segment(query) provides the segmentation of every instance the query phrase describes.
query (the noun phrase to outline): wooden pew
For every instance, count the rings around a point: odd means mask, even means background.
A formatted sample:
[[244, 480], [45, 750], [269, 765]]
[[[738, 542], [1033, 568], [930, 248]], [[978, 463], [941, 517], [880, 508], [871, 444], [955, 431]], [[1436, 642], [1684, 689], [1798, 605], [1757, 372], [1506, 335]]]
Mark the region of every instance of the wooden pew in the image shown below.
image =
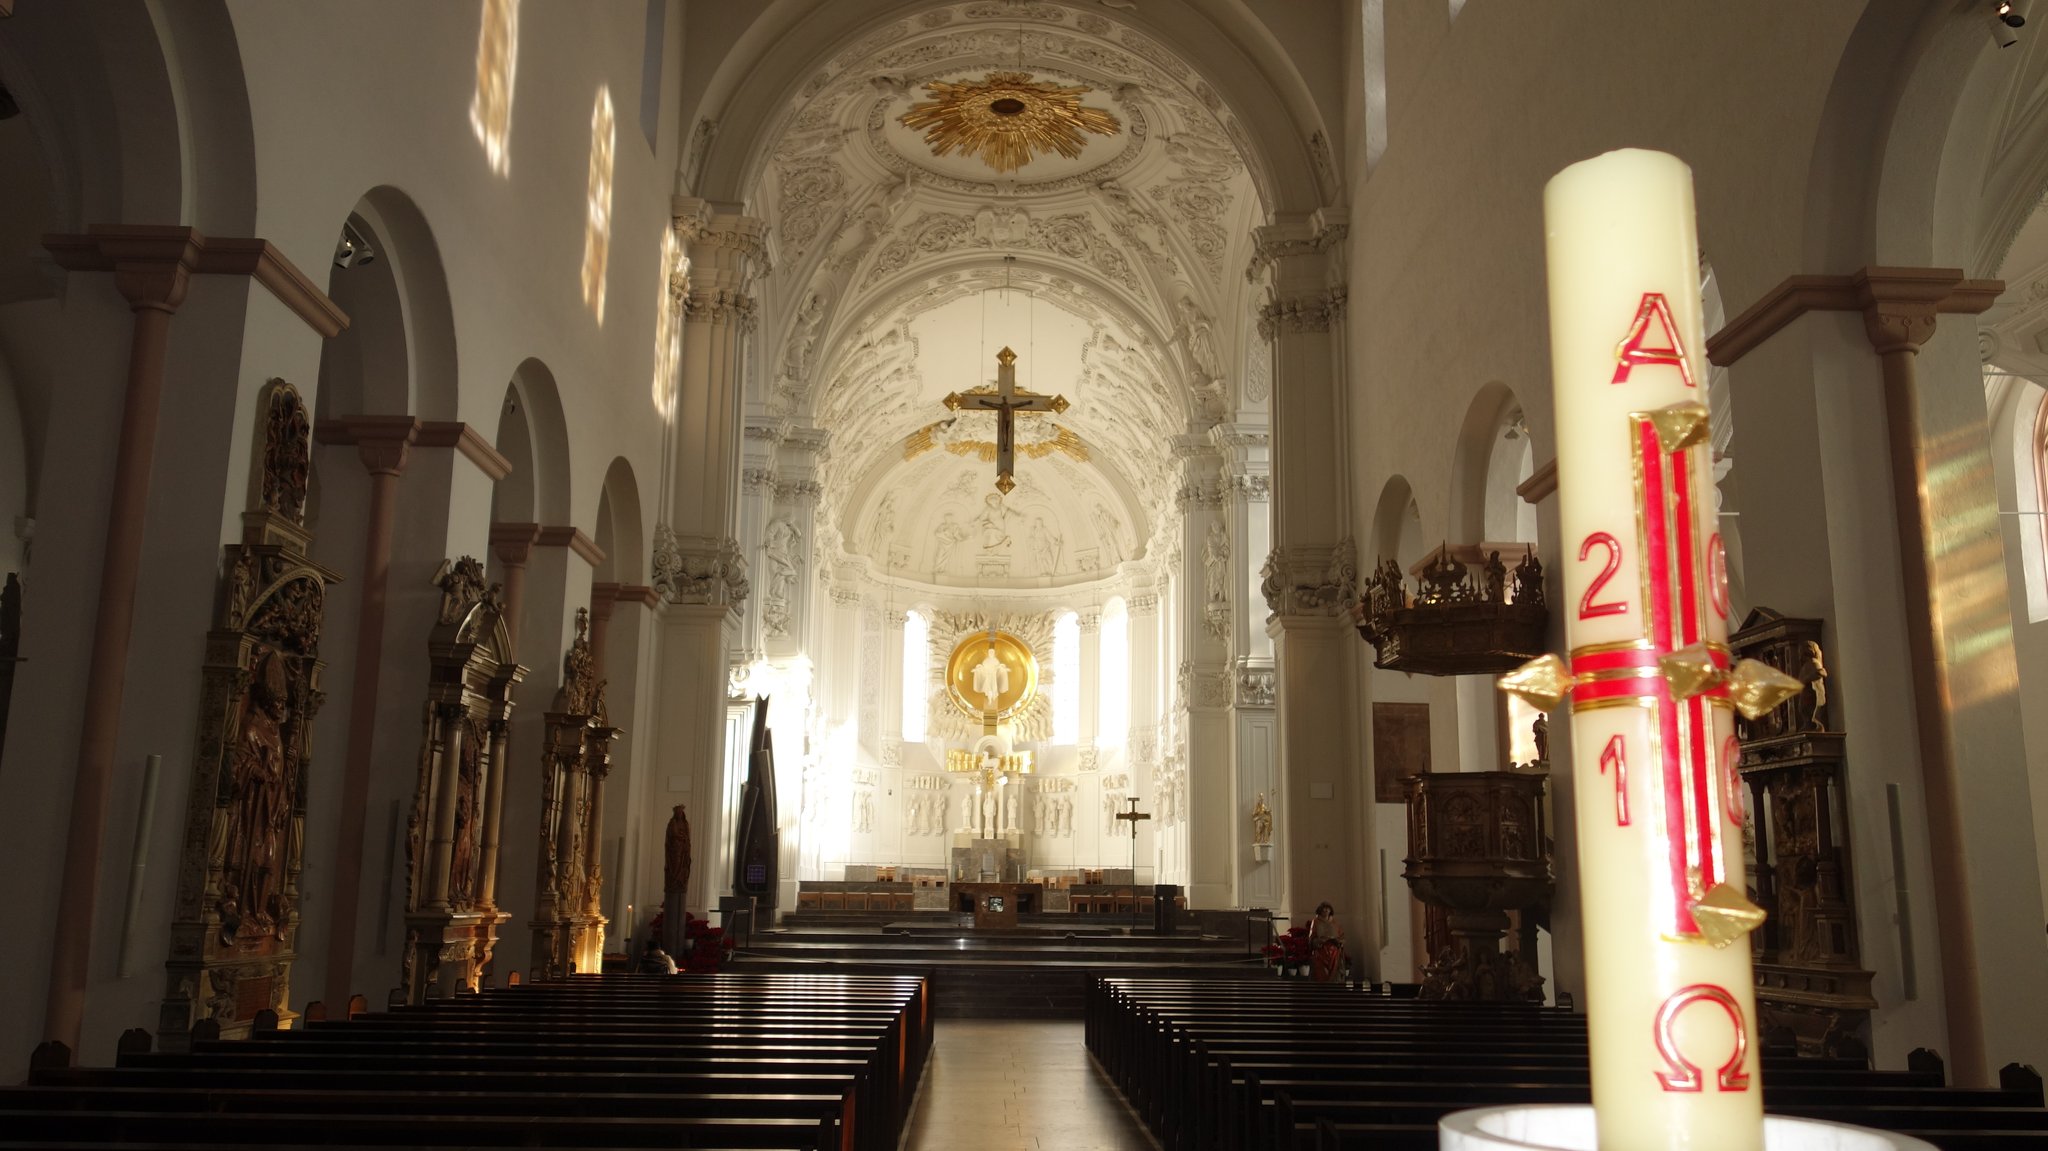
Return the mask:
[[189, 1055], [126, 1050], [115, 1068], [43, 1069], [24, 1088], [0, 1090], [0, 1146], [356, 1145], [361, 1146], [516, 1146], [789, 1148], [810, 1151], [893, 1151], [931, 1040], [930, 995], [921, 977], [747, 975], [739, 976], [586, 976], [475, 995], [231, 1042], [200, 1041]]
[[[1463, 1107], [1588, 1100], [1584, 1019], [1568, 1011], [1521, 1005], [1444, 1004], [1397, 1000], [1321, 985], [1098, 979], [1090, 987], [1085, 1024], [1090, 1050], [1155, 1133], [1173, 1151], [1219, 1151], [1226, 1148], [1435, 1148], [1437, 1118]], [[1874, 1072], [1851, 1060], [1792, 1060], [1764, 1052], [1765, 1105], [1770, 1112], [1904, 1129], [1944, 1147], [1999, 1148], [2048, 1143], [2048, 1124], [2038, 1075], [2010, 1068], [2001, 1089], [1948, 1088], [1938, 1072]]]

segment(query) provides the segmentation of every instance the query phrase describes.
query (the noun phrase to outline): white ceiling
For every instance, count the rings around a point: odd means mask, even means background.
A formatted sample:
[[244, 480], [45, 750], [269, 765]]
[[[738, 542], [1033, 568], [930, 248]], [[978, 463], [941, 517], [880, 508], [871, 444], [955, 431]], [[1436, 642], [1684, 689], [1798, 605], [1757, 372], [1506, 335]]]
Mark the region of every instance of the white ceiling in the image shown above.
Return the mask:
[[[777, 237], [777, 268], [765, 287], [764, 317], [773, 353], [761, 364], [758, 410], [830, 435], [821, 511], [848, 552], [882, 569], [940, 584], [1041, 586], [1087, 581], [1144, 552], [1176, 489], [1173, 440], [1224, 419], [1262, 419], [1265, 387], [1243, 388], [1250, 332], [1249, 233], [1264, 213], [1237, 143], [1244, 133], [1210, 85], [1164, 47], [1118, 22], [1098, 5], [970, 3], [937, 6], [879, 29], [819, 69], [790, 104], [755, 198]], [[1080, 158], [1040, 157], [1014, 174], [999, 174], [972, 156], [934, 157], [922, 137], [895, 122], [931, 80], [973, 81], [994, 70], [1020, 70], [1056, 83], [1089, 87], [1084, 103], [1112, 111], [1122, 127], [1116, 136], [1091, 136]], [[1016, 349], [1020, 386], [1065, 395], [1074, 406], [1055, 421], [1085, 443], [1090, 459], [1020, 459], [1006, 516], [1008, 556], [977, 533], [944, 551], [933, 542], [948, 514], [960, 525], [983, 513], [994, 466], [940, 449], [906, 460], [904, 439], [945, 415], [940, 396], [991, 379], [998, 348]]]

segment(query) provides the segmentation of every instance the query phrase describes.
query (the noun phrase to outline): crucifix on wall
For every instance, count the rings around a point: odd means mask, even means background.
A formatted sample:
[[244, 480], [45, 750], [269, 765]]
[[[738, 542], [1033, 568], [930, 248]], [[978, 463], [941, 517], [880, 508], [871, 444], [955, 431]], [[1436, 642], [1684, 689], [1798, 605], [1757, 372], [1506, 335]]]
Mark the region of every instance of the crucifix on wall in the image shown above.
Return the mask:
[[1062, 413], [1070, 406], [1063, 396], [1040, 394], [1018, 389], [1015, 384], [1015, 353], [1006, 345], [997, 355], [999, 366], [996, 385], [992, 390], [985, 387], [947, 394], [942, 401], [949, 411], [973, 410], [994, 412], [997, 418], [996, 457], [997, 474], [996, 487], [1006, 495], [1015, 487], [1014, 466], [1015, 414], [1019, 412], [1039, 412]]

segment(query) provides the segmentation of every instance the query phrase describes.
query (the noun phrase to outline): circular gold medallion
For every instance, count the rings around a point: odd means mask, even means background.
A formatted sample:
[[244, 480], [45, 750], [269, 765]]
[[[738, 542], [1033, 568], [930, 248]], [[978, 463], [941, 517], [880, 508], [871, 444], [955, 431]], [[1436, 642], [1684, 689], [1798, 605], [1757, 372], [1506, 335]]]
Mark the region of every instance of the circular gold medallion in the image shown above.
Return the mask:
[[992, 713], [998, 721], [1009, 719], [1028, 705], [1035, 694], [1038, 678], [1037, 664], [1028, 646], [1008, 632], [980, 630], [964, 635], [948, 659], [946, 673], [947, 695], [957, 709], [978, 720]]

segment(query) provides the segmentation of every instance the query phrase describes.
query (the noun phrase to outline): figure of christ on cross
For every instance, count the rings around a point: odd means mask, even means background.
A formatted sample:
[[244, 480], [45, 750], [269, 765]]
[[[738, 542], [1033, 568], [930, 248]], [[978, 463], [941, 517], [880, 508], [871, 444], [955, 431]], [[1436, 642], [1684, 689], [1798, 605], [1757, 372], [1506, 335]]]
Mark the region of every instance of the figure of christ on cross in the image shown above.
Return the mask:
[[1016, 412], [1039, 412], [1062, 413], [1070, 406], [1063, 396], [1039, 394], [1018, 389], [1015, 384], [1015, 353], [1006, 345], [997, 355], [999, 366], [995, 391], [974, 390], [950, 393], [942, 401], [948, 410], [993, 411], [997, 419], [997, 489], [1006, 495], [1014, 488], [1014, 420]]

